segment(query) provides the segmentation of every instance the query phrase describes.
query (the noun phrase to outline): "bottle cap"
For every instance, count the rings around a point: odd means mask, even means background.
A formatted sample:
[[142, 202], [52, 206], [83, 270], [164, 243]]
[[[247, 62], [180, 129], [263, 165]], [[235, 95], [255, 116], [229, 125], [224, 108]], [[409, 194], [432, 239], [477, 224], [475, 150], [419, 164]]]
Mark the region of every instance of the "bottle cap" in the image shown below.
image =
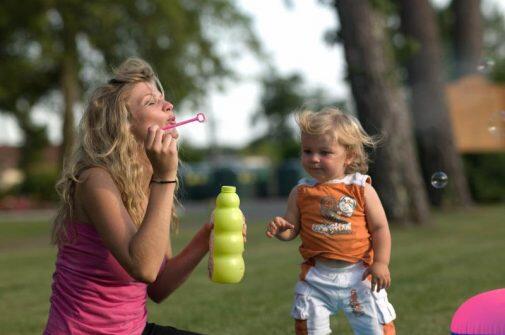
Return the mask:
[[228, 193], [235, 193], [236, 191], [236, 187], [234, 186], [222, 186], [221, 188], [221, 192]]

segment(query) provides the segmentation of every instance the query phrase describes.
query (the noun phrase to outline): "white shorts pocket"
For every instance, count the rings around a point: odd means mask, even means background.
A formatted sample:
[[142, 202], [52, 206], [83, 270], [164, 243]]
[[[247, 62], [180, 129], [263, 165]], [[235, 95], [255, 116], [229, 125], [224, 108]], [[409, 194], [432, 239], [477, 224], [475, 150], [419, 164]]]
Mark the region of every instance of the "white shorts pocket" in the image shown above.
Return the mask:
[[378, 319], [381, 324], [387, 324], [396, 319], [396, 313], [392, 305], [388, 300], [386, 291], [383, 289], [378, 292], [372, 292], [374, 302], [376, 306]]
[[295, 296], [294, 301], [291, 312], [291, 316], [295, 319], [302, 320], [306, 320], [308, 317], [309, 306], [308, 299], [310, 295], [310, 288], [307, 283], [303, 282], [304, 281], [300, 281], [296, 284], [295, 291]]

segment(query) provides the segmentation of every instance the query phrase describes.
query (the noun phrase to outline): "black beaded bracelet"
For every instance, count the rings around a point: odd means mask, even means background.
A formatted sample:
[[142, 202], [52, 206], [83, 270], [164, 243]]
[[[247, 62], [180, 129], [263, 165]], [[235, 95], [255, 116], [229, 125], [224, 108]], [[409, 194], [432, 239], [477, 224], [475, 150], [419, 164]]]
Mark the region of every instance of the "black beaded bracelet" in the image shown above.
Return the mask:
[[177, 183], [177, 180], [159, 180], [151, 179], [151, 181], [149, 182], [153, 183], [164, 184], [168, 184]]

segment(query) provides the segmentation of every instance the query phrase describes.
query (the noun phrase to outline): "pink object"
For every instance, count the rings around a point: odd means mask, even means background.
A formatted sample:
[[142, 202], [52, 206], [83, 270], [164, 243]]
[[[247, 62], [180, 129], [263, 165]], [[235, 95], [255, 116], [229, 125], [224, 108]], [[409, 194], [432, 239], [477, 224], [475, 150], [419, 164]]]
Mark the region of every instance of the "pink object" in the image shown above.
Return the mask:
[[498, 289], [478, 294], [472, 297], [465, 302], [458, 308], [453, 317], [450, 328], [452, 335], [492, 335], [505, 334], [505, 289]]
[[89, 225], [74, 221], [68, 223], [70, 232], [75, 228], [77, 233], [75, 241], [60, 248], [57, 256], [56, 267], [53, 277], [51, 304], [48, 321], [44, 334], [58, 335], [63, 334], [141, 334], [146, 325], [147, 313], [146, 306], [147, 288], [146, 284], [135, 280], [124, 270], [114, 257], [104, 245], [95, 228]]
[[179, 122], [175, 124], [171, 125], [161, 128], [163, 130], [167, 130], [172, 129], [179, 126], [192, 122], [197, 121], [201, 123], [205, 121], [206, 119], [205, 115], [202, 113], [197, 113], [195, 117]]

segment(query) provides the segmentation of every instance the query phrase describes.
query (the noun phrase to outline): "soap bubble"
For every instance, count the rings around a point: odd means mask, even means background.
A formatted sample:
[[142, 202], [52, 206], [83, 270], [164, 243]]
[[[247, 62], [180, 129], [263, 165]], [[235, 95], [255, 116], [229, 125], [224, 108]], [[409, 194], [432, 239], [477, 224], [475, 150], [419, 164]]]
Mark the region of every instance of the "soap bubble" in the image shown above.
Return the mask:
[[444, 172], [440, 171], [435, 173], [431, 176], [431, 185], [436, 188], [439, 189], [443, 188], [447, 185], [448, 181], [448, 177], [447, 176]]
[[493, 113], [490, 117], [488, 123], [488, 130], [490, 134], [494, 136], [499, 137], [505, 136], [505, 110], [504, 110]]
[[481, 73], [490, 73], [494, 67], [495, 66], [495, 62], [493, 59], [489, 58], [485, 58], [478, 63], [477, 70]]

